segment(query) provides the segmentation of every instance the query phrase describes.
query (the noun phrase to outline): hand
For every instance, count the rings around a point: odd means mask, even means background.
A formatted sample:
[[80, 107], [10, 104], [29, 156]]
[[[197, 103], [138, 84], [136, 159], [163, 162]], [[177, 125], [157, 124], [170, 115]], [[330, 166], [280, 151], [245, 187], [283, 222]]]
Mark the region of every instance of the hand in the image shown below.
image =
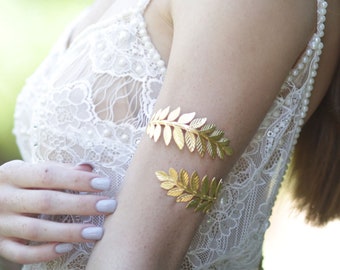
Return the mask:
[[[16, 263], [27, 264], [51, 260], [71, 250], [73, 242], [84, 242], [100, 240], [104, 229], [83, 224], [69, 224], [37, 219], [38, 214], [57, 215], [102, 215], [114, 212], [116, 205], [115, 201], [103, 196], [70, 194], [62, 191], [69, 190], [81, 192], [96, 192], [110, 189], [110, 180], [106, 178], [101, 178], [96, 174], [91, 172], [92, 168], [88, 165], [81, 165], [74, 167], [62, 164], [45, 163], [39, 164], [32, 164], [21, 161], [12, 161], [0, 166], [0, 256]], [[31, 240], [42, 244], [33, 246], [27, 245]]]

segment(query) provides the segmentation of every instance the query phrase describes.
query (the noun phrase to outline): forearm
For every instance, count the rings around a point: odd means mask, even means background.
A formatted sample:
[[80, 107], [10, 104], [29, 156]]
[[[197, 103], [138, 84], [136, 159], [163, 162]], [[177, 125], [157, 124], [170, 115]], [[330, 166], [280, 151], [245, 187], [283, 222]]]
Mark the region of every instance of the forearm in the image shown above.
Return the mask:
[[119, 203], [115, 215], [107, 219], [105, 225], [105, 236], [96, 246], [88, 264], [88, 269], [105, 269], [109, 266], [115, 269], [177, 269], [185, 254], [196, 230], [203, 218], [203, 214], [195, 212], [191, 209], [186, 209], [184, 203], [176, 203], [173, 197], [166, 196], [166, 191], [160, 188], [160, 183], [155, 176], [155, 170], [168, 170], [169, 166], [177, 167], [188, 166], [195, 163], [192, 156], [190, 161], [183, 157], [179, 158], [182, 153], [177, 154], [178, 150], [171, 147], [167, 151], [160, 145], [156, 145], [146, 137], [142, 142], [126, 177], [124, 186], [118, 199]]

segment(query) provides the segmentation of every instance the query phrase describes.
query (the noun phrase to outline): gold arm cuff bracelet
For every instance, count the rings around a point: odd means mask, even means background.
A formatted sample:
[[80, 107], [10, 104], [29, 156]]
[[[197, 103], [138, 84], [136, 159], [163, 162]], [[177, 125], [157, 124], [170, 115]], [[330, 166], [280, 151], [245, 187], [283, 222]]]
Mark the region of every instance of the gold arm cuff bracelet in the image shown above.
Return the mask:
[[161, 181], [161, 187], [169, 192], [166, 192], [168, 196], [176, 197], [176, 202], [182, 202], [187, 203], [186, 208], [194, 208], [195, 212], [202, 211], [200, 212], [206, 213], [210, 210], [214, 203], [222, 186], [222, 179], [218, 180], [214, 178], [210, 180], [205, 175], [201, 180], [196, 171], [190, 176], [187, 170], [181, 169], [179, 173], [174, 169], [170, 168], [168, 173], [162, 171], [158, 171], [155, 173], [157, 178]]
[[194, 112], [180, 115], [180, 107], [170, 112], [170, 106], [165, 109], [161, 109], [153, 115], [147, 127], [147, 134], [157, 142], [161, 136], [163, 126], [163, 138], [166, 145], [170, 143], [172, 138], [181, 151], [186, 145], [190, 152], [197, 151], [202, 158], [207, 152], [213, 159], [217, 157], [223, 160], [226, 156], [230, 156], [234, 153], [230, 145], [230, 140], [225, 137], [223, 131], [216, 128], [215, 124], [206, 124], [207, 118], [198, 118], [194, 119], [196, 113]]

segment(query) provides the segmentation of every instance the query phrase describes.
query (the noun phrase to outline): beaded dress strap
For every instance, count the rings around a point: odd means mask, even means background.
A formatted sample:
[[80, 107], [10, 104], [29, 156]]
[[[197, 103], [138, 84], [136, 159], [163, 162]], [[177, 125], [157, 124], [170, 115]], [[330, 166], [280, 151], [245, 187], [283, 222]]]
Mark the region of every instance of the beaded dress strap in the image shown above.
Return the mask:
[[324, 31], [325, 27], [324, 23], [326, 20], [326, 16], [328, 4], [326, 0], [317, 0], [318, 6], [318, 12], [317, 10], [318, 16], [317, 25], [317, 29], [316, 36], [317, 34], [320, 38], [324, 36]]
[[282, 87], [282, 91], [287, 87], [287, 83], [291, 87], [293, 84], [299, 88], [304, 89], [304, 93], [302, 99], [301, 117], [299, 121], [297, 130], [293, 144], [293, 146], [296, 144], [309, 109], [310, 98], [314, 89], [315, 78], [317, 75], [321, 53], [324, 46], [322, 40], [324, 33], [327, 9], [328, 3], [324, 0], [317, 0], [317, 28], [306, 49], [296, 65], [291, 71], [285, 83]]

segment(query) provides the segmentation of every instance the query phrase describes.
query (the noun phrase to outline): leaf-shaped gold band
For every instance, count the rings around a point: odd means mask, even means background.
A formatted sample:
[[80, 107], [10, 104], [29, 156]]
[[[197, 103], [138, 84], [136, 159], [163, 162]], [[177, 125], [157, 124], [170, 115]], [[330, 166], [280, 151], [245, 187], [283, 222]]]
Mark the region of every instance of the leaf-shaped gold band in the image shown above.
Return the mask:
[[170, 168], [168, 173], [161, 171], [156, 171], [156, 176], [161, 182], [161, 187], [169, 192], [166, 194], [173, 197], [176, 197], [176, 202], [187, 202], [186, 208], [193, 208], [197, 211], [201, 211], [205, 213], [209, 211], [216, 200], [218, 194], [221, 188], [222, 180], [217, 180], [214, 178], [210, 180], [205, 175], [201, 180], [196, 171], [190, 176], [187, 170], [181, 169], [179, 173], [174, 169]]
[[195, 113], [193, 112], [180, 115], [180, 107], [170, 112], [170, 108], [168, 106], [165, 110], [160, 110], [153, 115], [147, 127], [147, 134], [157, 142], [161, 136], [163, 126], [163, 138], [166, 145], [170, 144], [172, 137], [180, 150], [186, 145], [190, 152], [194, 152], [195, 148], [202, 158], [206, 152], [214, 159], [218, 156], [220, 159], [224, 159], [226, 155], [229, 156], [234, 152], [230, 146], [230, 141], [224, 136], [224, 132], [216, 128], [215, 124], [206, 124], [208, 118], [198, 118], [194, 119]]

